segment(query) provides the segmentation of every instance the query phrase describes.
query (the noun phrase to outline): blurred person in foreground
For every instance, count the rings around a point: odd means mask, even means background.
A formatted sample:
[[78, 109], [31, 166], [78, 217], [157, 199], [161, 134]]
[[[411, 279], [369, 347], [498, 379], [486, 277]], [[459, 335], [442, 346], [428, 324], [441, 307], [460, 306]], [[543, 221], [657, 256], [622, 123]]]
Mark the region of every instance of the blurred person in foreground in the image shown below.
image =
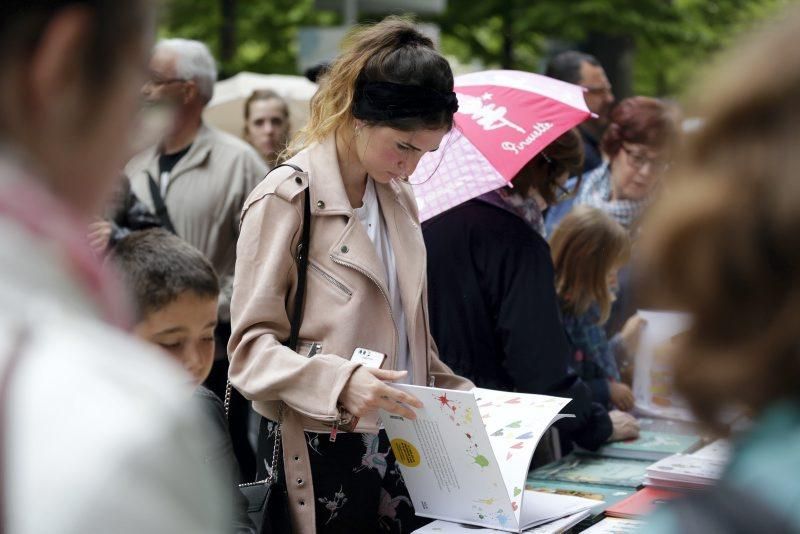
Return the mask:
[[[542, 210], [560, 196], [570, 194], [562, 186], [568, 175], [581, 169], [582, 155], [579, 135], [572, 129], [559, 137], [528, 162], [513, 180], [513, 188], [503, 187], [456, 206], [423, 223], [423, 233], [428, 256], [429, 303], [431, 330], [442, 360], [456, 372], [475, 382], [480, 387], [527, 393], [552, 395], [573, 398], [567, 409], [577, 417], [560, 421], [555, 426], [566, 435], [565, 449], [570, 449], [569, 440], [589, 449], [596, 449], [607, 441], [638, 436], [638, 425], [631, 415], [616, 411], [609, 414], [603, 406], [593, 401], [591, 390], [569, 367], [572, 359], [560, 316], [550, 249], [542, 234]], [[446, 150], [442, 156], [444, 165], [449, 154]]]
[[755, 422], [747, 433], [735, 439], [733, 458], [717, 486], [665, 511], [643, 530], [648, 533], [683, 532], [800, 532], [800, 337], [797, 326], [800, 313], [800, 147], [796, 130], [800, 121], [800, 47], [796, 46], [800, 26], [800, 10], [796, 7], [730, 52], [694, 94], [690, 109], [705, 120], [704, 127], [694, 134], [661, 202], [655, 206], [642, 234], [641, 266], [653, 304], [690, 312], [694, 323], [674, 355], [675, 383], [701, 421], [719, 430], [731, 412], [745, 411]]
[[[134, 157], [125, 168], [133, 193], [146, 204], [151, 211], [160, 217], [163, 227], [181, 237], [204, 253], [220, 277], [219, 322], [216, 334], [217, 343], [216, 360], [206, 386], [222, 397], [227, 377], [228, 361], [226, 347], [230, 333], [230, 301], [241, 210], [247, 196], [267, 171], [266, 165], [253, 148], [241, 139], [208, 126], [202, 120], [203, 110], [212, 98], [217, 74], [215, 61], [206, 45], [198, 41], [182, 39], [168, 39], [157, 42], [149, 62], [149, 78], [141, 89], [147, 104], [172, 110], [173, 121], [163, 139]], [[249, 408], [241, 396], [234, 391], [230, 421], [234, 447], [243, 471], [242, 480], [251, 480], [255, 470], [255, 457], [247, 438]]]
[[590, 171], [603, 164], [603, 155], [601, 150], [600, 141], [608, 124], [610, 111], [614, 101], [613, 91], [604, 69], [597, 59], [592, 55], [573, 50], [560, 53], [549, 61], [545, 71], [545, 75], [556, 79], [581, 86], [585, 91], [584, 96], [588, 109], [597, 116], [586, 121], [578, 127], [582, 141], [584, 153], [583, 174]]
[[254, 90], [244, 103], [244, 139], [256, 149], [267, 164], [269, 169], [274, 168], [279, 162], [279, 157], [288, 144], [290, 124], [288, 103], [279, 95], [270, 89]]
[[104, 532], [129, 533], [221, 532], [229, 519], [218, 474], [204, 462], [200, 446], [207, 436], [186, 392], [186, 374], [167, 358], [115, 328], [126, 322], [122, 297], [90, 251], [84, 232], [89, 218], [100, 211], [127, 156], [138, 103], [138, 94], [154, 23], [148, 1], [3, 1], [0, 13], [0, 155], [0, 368], [4, 378], [2, 409], [3, 518], [5, 531], [17, 534], [49, 532], [68, 533]]

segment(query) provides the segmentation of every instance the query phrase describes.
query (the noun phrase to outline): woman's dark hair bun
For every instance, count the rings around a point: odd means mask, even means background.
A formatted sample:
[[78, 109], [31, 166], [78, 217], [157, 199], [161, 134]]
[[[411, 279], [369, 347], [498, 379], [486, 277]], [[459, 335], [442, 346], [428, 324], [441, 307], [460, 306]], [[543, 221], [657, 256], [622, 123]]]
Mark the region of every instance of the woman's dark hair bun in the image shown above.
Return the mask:
[[398, 46], [402, 47], [410, 45], [434, 48], [432, 40], [413, 27], [398, 28], [396, 37]]

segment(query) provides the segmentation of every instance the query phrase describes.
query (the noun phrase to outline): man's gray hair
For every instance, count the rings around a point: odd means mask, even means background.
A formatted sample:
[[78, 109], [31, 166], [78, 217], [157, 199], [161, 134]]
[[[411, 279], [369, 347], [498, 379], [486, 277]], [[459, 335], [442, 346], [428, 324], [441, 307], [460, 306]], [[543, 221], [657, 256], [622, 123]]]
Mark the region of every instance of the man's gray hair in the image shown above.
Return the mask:
[[176, 72], [176, 77], [186, 80], [192, 80], [197, 84], [198, 92], [204, 103], [208, 103], [213, 96], [214, 84], [217, 79], [217, 69], [215, 61], [208, 47], [200, 41], [177, 38], [159, 40], [154, 50], [166, 50], [175, 54], [176, 58], [175, 66]]

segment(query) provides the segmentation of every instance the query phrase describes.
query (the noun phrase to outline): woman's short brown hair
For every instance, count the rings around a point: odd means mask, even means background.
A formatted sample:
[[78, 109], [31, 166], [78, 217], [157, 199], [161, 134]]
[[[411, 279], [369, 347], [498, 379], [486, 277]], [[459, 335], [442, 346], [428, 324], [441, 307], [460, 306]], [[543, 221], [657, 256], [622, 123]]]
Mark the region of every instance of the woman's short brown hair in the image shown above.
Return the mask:
[[669, 149], [674, 145], [677, 139], [678, 133], [674, 109], [660, 100], [648, 97], [638, 96], [625, 99], [618, 103], [611, 112], [608, 125], [601, 142], [603, 152], [612, 158], [619, 152], [623, 143], [640, 144], [657, 149]]
[[594, 304], [598, 305], [600, 312], [600, 322], [603, 323], [608, 317], [613, 297], [608, 286], [608, 275], [614, 267], [618, 267], [627, 262], [630, 250], [630, 242], [627, 232], [622, 226], [600, 209], [580, 204], [572, 210], [555, 229], [550, 242], [554, 266], [556, 289], [565, 311], [575, 315], [582, 315]]
[[[690, 108], [706, 119], [703, 127], [693, 135], [669, 180], [663, 198], [653, 208], [643, 230], [640, 267], [651, 304], [689, 311], [694, 322], [674, 357], [676, 385], [702, 420], [717, 427], [728, 409], [742, 407], [757, 412], [782, 399], [797, 399], [800, 392], [800, 221], [800, 152], [797, 140], [797, 126], [800, 122], [800, 47], [795, 45], [800, 27], [800, 9], [793, 9], [778, 23], [764, 29], [757, 38], [739, 45], [704, 82]], [[781, 62], [763, 60], [780, 56]]]

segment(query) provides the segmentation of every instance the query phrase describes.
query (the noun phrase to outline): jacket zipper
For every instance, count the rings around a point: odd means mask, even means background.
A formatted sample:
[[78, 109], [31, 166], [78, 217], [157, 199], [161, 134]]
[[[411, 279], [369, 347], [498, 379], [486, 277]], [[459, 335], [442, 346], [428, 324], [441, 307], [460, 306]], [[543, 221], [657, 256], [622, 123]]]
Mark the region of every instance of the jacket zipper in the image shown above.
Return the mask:
[[309, 262], [309, 266], [318, 274], [330, 283], [347, 296], [350, 297], [352, 296], [352, 291], [346, 286], [341, 282], [325, 271], [312, 262]]
[[392, 368], [396, 367], [396, 358], [397, 346], [399, 342], [399, 334], [391, 306], [389, 298], [377, 280], [367, 272], [354, 264], [339, 260], [332, 255], [330, 257], [334, 263], [354, 269], [370, 279], [374, 283], [381, 293], [384, 298], [393, 325], [394, 335], [393, 341]]

